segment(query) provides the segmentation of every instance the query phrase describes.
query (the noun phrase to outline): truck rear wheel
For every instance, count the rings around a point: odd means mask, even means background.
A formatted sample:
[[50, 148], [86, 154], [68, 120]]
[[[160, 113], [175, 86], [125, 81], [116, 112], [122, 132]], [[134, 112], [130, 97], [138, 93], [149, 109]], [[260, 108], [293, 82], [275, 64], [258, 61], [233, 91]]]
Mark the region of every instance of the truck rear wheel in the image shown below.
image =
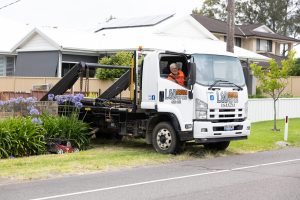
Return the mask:
[[172, 154], [176, 153], [179, 146], [179, 143], [176, 132], [175, 131], [171, 124], [167, 122], [161, 122], [157, 124], [153, 130], [152, 139], [152, 143], [155, 150], [160, 153], [165, 154]]
[[222, 151], [224, 150], [229, 146], [230, 142], [231, 141], [226, 141], [222, 142], [210, 143], [204, 144], [204, 148], [210, 150]]

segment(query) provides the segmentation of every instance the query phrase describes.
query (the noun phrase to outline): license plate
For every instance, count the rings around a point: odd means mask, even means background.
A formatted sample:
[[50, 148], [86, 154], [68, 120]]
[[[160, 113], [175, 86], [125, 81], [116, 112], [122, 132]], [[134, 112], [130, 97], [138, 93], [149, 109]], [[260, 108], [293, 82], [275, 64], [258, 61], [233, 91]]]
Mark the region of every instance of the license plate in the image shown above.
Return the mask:
[[233, 131], [234, 129], [234, 125], [228, 125], [224, 126], [224, 131]]

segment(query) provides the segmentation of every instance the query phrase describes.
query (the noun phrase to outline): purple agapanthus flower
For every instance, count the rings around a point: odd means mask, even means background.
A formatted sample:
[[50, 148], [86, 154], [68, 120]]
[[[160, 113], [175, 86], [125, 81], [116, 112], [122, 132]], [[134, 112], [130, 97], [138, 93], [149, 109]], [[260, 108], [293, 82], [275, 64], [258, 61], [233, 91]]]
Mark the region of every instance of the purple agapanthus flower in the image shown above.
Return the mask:
[[80, 102], [84, 97], [84, 95], [80, 93], [78, 94], [76, 94], [75, 97], [79, 99]]
[[48, 94], [48, 101], [53, 101], [55, 96], [54, 94]]
[[64, 104], [65, 100], [63, 96], [55, 96], [55, 100], [56, 100], [58, 104]]
[[72, 103], [76, 104], [74, 103], [79, 102], [81, 101], [81, 98], [78, 96], [74, 96], [73, 100], [72, 98]]
[[80, 102], [76, 102], [75, 105], [75, 106], [77, 109], [81, 109], [83, 106], [84, 105]]
[[66, 96], [66, 100], [70, 102], [73, 102], [73, 96], [74, 95], [70, 94]]
[[4, 101], [0, 101], [0, 106], [6, 105], [5, 104], [5, 102]]
[[37, 101], [38, 100], [34, 97], [28, 97], [28, 99], [27, 97], [25, 101], [28, 103], [33, 103]]
[[31, 114], [29, 115], [39, 115], [40, 114], [38, 110], [35, 108], [33, 107], [31, 108], [29, 113]]
[[42, 124], [42, 123], [41, 119], [37, 118], [33, 118], [32, 121], [32, 123], [37, 124]]

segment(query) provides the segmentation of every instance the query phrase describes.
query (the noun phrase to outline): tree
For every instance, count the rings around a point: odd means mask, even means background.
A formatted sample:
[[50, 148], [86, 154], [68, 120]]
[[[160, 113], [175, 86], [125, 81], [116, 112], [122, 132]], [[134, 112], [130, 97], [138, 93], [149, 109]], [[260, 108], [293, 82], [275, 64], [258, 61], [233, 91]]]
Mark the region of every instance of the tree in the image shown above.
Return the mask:
[[[132, 53], [128, 52], [119, 52], [109, 57], [104, 57], [99, 60], [99, 63], [105, 65], [125, 66], [130, 66], [132, 57]], [[96, 73], [96, 77], [102, 80], [107, 80], [121, 77], [124, 74], [125, 70], [123, 69], [97, 69]]]
[[235, 20], [235, 1], [233, 0], [228, 0], [227, 9], [226, 9], [228, 14], [227, 15], [227, 28], [228, 26], [227, 33], [227, 48], [226, 46], [227, 51], [234, 53], [234, 38]]
[[291, 70], [289, 75], [292, 76], [300, 76], [300, 59], [299, 57], [296, 61], [294, 66]]
[[265, 93], [271, 96], [273, 100], [274, 118], [274, 125], [273, 130], [276, 131], [278, 130], [276, 124], [276, 103], [287, 85], [287, 79], [289, 76], [290, 70], [294, 67], [295, 63], [295, 51], [290, 51], [287, 58], [281, 61], [281, 66], [277, 64], [275, 60], [271, 59], [269, 62], [269, 67], [267, 71], [265, 72], [262, 68], [262, 66], [258, 66], [257, 64], [251, 64], [250, 67], [253, 71], [254, 72], [254, 76], [258, 79], [260, 83], [260, 87], [264, 93]]
[[226, 8], [226, 1], [224, 0], [205, 0], [203, 3], [201, 8], [199, 9], [193, 9], [192, 13], [194, 14], [198, 14], [209, 17], [226, 21], [227, 17]]

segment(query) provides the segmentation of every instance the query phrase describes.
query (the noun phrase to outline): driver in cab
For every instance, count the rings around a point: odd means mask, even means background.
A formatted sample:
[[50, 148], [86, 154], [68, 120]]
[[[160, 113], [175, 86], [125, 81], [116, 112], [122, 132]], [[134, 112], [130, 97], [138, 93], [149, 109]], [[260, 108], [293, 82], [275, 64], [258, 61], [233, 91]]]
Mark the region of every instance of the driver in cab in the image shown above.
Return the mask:
[[172, 72], [168, 75], [167, 79], [177, 83], [178, 84], [182, 86], [184, 86], [185, 78], [185, 77], [184, 73], [180, 70], [179, 70], [177, 65], [176, 63], [172, 63], [171, 65], [170, 63], [170, 70]]

